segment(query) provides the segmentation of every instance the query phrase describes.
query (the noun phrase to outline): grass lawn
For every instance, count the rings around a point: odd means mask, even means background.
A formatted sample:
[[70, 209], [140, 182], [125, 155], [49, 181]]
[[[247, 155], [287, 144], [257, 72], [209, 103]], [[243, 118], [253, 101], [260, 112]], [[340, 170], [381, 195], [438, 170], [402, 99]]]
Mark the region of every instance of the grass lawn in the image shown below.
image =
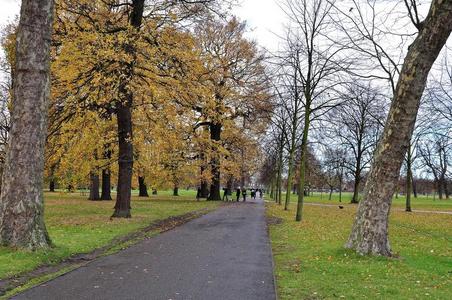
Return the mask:
[[134, 196], [132, 200], [132, 219], [109, 219], [113, 211], [114, 201], [88, 201], [83, 193], [45, 193], [45, 218], [48, 231], [55, 247], [49, 250], [32, 252], [24, 251], [13, 251], [9, 249], [0, 247], [0, 279], [33, 269], [42, 264], [55, 263], [76, 253], [85, 253], [107, 244], [116, 237], [127, 234], [145, 227], [154, 221], [172, 216], [179, 215], [204, 208], [214, 208], [218, 206], [219, 202], [194, 201], [196, 192], [192, 191], [180, 190], [180, 197], [172, 197], [172, 191], [159, 191], [159, 195], [153, 195], [148, 198], [139, 198]]
[[[451, 299], [452, 291], [452, 215], [423, 213], [408, 213], [393, 209], [390, 219], [390, 240], [393, 251], [399, 255], [399, 259], [392, 259], [356, 255], [351, 251], [342, 248], [349, 234], [357, 206], [349, 205], [344, 208], [307, 205], [304, 208], [304, 220], [300, 223], [294, 222], [295, 204], [290, 205], [290, 211], [284, 211], [282, 207], [273, 203], [267, 203], [267, 213], [269, 217], [281, 218], [282, 223], [270, 225], [270, 233], [275, 263], [275, 271], [280, 299], [332, 299], [336, 298], [357, 299]], [[431, 207], [429, 199], [413, 200], [413, 208], [432, 209], [441, 207], [445, 210], [452, 208], [450, 199], [445, 206]], [[323, 202], [315, 198], [309, 197], [306, 201]], [[396, 202], [396, 206], [404, 206], [400, 198]]]
[[[434, 199], [433, 195], [419, 195], [417, 198], [411, 197], [411, 205], [412, 209], [427, 210], [452, 210], [452, 199], [445, 199], [439, 200], [436, 196]], [[332, 204], [339, 204], [339, 193], [333, 193], [330, 201], [329, 198], [329, 194], [327, 193], [314, 192], [313, 194], [305, 198], [305, 202], [310, 202]], [[405, 208], [406, 199], [404, 195], [400, 195], [396, 198], [395, 196], [393, 199], [393, 207], [401, 208]], [[347, 204], [351, 202], [352, 196], [352, 192], [342, 192], [342, 204]], [[291, 202], [296, 202], [297, 196], [293, 194], [291, 197]], [[285, 193], [283, 193], [282, 199], [285, 200]]]

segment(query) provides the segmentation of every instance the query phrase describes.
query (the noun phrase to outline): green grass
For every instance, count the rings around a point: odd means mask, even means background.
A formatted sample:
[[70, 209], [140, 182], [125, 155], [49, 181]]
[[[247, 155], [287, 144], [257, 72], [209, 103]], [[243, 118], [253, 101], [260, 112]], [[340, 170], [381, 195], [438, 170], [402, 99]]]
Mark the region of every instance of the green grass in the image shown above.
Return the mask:
[[[450, 299], [452, 294], [452, 215], [424, 213], [408, 213], [397, 210], [392, 211], [390, 219], [390, 240], [393, 251], [400, 255], [399, 259], [391, 259], [380, 257], [361, 256], [343, 248], [351, 228], [356, 209], [354, 205], [346, 206], [343, 210], [336, 207], [306, 205], [304, 209], [304, 220], [300, 223], [294, 222], [295, 204], [291, 205], [289, 211], [284, 211], [281, 206], [273, 203], [267, 203], [267, 215], [283, 219], [282, 223], [269, 226], [275, 263], [275, 271], [280, 299], [333, 299], [337, 298], [354, 299]], [[434, 209], [429, 204], [430, 199], [418, 199], [415, 208]], [[311, 197], [307, 201], [329, 202]], [[404, 203], [400, 198], [395, 201], [397, 206]], [[451, 208], [449, 201], [445, 208]], [[334, 204], [338, 200], [332, 200]]]
[[32, 252], [24, 251], [15, 251], [0, 246], [0, 279], [8, 277], [26, 271], [32, 270], [43, 264], [56, 263], [74, 254], [88, 252], [107, 244], [116, 237], [136, 231], [148, 225], [154, 221], [172, 216], [179, 215], [204, 208], [214, 208], [218, 206], [218, 202], [195, 201], [193, 191], [180, 190], [180, 197], [172, 197], [172, 191], [159, 192], [159, 195], [153, 195], [149, 198], [139, 198], [134, 196], [132, 200], [132, 219], [109, 219], [113, 211], [114, 201], [89, 201], [80, 192], [74, 193], [45, 193], [45, 215], [46, 225], [53, 243], [54, 247], [48, 250]]
[[[437, 197], [433, 199], [433, 195], [419, 195], [417, 198], [411, 197], [411, 205], [412, 209], [427, 210], [452, 210], [452, 198], [439, 200]], [[314, 192], [312, 195], [306, 197], [305, 200], [306, 202], [310, 202], [332, 204], [339, 204], [339, 193], [333, 193], [330, 201], [329, 198], [329, 193]], [[401, 208], [405, 208], [406, 199], [404, 195], [400, 195], [396, 198], [395, 196], [393, 199], [393, 207]], [[342, 192], [342, 203], [346, 204], [350, 203], [353, 194], [350, 192]], [[291, 199], [292, 202], [296, 202], [297, 195], [292, 194]], [[283, 193], [282, 199], [285, 200], [285, 193]]]

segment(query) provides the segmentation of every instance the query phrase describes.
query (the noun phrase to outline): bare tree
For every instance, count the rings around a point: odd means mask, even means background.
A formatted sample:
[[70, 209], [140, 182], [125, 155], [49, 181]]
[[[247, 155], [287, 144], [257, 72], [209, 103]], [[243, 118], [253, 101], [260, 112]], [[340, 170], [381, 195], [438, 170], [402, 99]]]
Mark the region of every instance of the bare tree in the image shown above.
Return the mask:
[[420, 142], [418, 149], [424, 165], [433, 177], [436, 187], [438, 193], [439, 199], [443, 199], [443, 194], [449, 199], [449, 190], [447, 184], [448, 168], [450, 164], [450, 153], [452, 150], [450, 140], [448, 136], [435, 130]]
[[344, 157], [342, 151], [342, 149], [338, 148], [327, 147], [323, 153], [324, 160], [322, 161], [323, 177], [329, 189], [329, 200], [333, 199], [332, 198], [332, 194], [335, 189], [338, 189], [340, 193], [340, 197], [339, 201], [341, 201], [341, 193], [343, 181], [344, 167]]
[[325, 37], [330, 31], [329, 15], [334, 4], [324, 0], [287, 0], [282, 8], [290, 19], [292, 27], [289, 27], [287, 40], [288, 48], [299, 57], [300, 64], [296, 66], [300, 90], [303, 97], [302, 104], [304, 115], [303, 131], [300, 148], [301, 156], [299, 167], [298, 200], [297, 206], [296, 221], [301, 221], [303, 208], [306, 173], [306, 164], [309, 132], [312, 122], [324, 114], [330, 109], [337, 105], [337, 99], [331, 93], [340, 82], [337, 78], [339, 70], [339, 55], [343, 47], [338, 48], [336, 43], [329, 43]]
[[351, 203], [358, 203], [360, 184], [363, 178], [363, 173], [369, 166], [379, 135], [381, 131], [380, 120], [384, 118], [385, 111], [383, 98], [378, 91], [368, 83], [363, 82], [359, 83], [354, 82], [346, 85], [345, 91], [341, 93], [344, 100], [343, 104], [332, 110], [329, 119], [333, 125], [334, 131], [330, 134], [339, 139], [339, 141], [348, 153], [349, 158], [346, 163], [346, 167], [352, 175], [354, 180], [354, 191]]
[[359, 253], [392, 256], [388, 238], [388, 218], [395, 186], [405, 154], [409, 145], [417, 114], [421, 97], [424, 90], [428, 75], [433, 64], [447, 40], [452, 30], [452, 0], [433, 0], [428, 15], [420, 27], [420, 31], [415, 40], [409, 47], [396, 87], [383, 134], [377, 147], [369, 176], [364, 191], [364, 197], [359, 205], [355, 221], [349, 238], [345, 246], [355, 250]]

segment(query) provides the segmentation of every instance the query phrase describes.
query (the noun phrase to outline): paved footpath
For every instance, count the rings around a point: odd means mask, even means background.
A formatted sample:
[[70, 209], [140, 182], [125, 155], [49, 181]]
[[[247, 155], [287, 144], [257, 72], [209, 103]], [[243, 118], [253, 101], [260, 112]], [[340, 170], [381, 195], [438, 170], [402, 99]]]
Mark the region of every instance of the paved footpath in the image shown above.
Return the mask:
[[220, 208], [213, 212], [185, 224], [177, 228], [141, 242], [116, 254], [100, 258], [80, 268], [18, 295], [12, 299], [132, 299], [172, 300], [183, 299], [207, 299], [220, 300], [227, 299], [242, 300], [257, 300], [276, 299], [273, 276], [271, 250], [266, 228], [263, 202], [258, 200], [254, 202], [237, 203]]

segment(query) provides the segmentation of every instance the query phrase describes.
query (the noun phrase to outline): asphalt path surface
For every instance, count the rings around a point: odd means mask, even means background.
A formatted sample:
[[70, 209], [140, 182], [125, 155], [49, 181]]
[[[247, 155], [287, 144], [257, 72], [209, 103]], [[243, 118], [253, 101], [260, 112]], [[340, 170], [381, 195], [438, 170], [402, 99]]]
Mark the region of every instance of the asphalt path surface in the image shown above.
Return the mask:
[[270, 242], [267, 234], [263, 201], [257, 200], [230, 204], [220, 208], [215, 211], [155, 237], [147, 239], [129, 248], [112, 255], [100, 258], [82, 267], [41, 285], [28, 290], [11, 299], [159, 299], [212, 299], [257, 300], [276, 299], [274, 284], [273, 269]]

